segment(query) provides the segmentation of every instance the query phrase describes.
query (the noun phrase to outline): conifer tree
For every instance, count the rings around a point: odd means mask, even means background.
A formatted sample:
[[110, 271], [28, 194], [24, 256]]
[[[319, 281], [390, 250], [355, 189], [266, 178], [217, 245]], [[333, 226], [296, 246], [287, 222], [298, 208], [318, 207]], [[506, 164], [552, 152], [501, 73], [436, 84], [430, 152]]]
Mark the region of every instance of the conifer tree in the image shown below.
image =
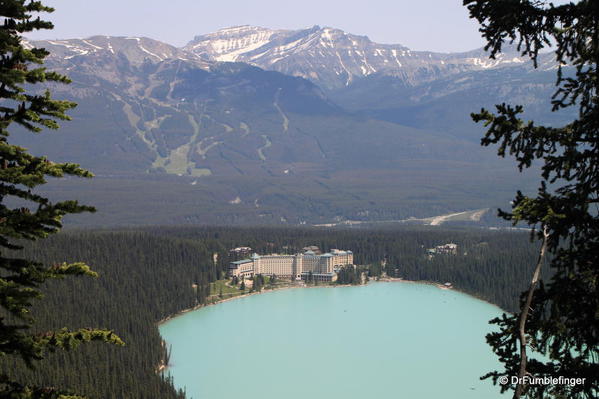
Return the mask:
[[[93, 174], [72, 163], [55, 163], [43, 157], [31, 155], [26, 149], [9, 143], [9, 128], [16, 128], [38, 134], [43, 128], [58, 129], [58, 120], [69, 120], [65, 112], [76, 106], [71, 102], [52, 99], [49, 89], [39, 90], [40, 85], [47, 87], [47, 83], [69, 83], [68, 77], [46, 70], [42, 65], [48, 51], [25, 44], [21, 34], [40, 29], [52, 29], [53, 25], [37, 16], [54, 10], [38, 1], [16, 0], [2, 0], [0, 4], [0, 14], [3, 20], [0, 26], [0, 308], [0, 357], [11, 357], [32, 367], [48, 353], [57, 350], [71, 350], [83, 342], [98, 341], [124, 344], [112, 331], [89, 328], [76, 330], [62, 329], [58, 331], [34, 332], [34, 318], [29, 314], [32, 303], [42, 297], [40, 288], [48, 279], [59, 279], [71, 275], [97, 276], [88, 266], [82, 262], [46, 265], [19, 257], [19, 251], [27, 242], [44, 238], [59, 231], [62, 217], [67, 214], [94, 211], [92, 207], [81, 205], [75, 201], [52, 202], [47, 198], [34, 192], [34, 188], [45, 183], [47, 177], [59, 178], [67, 175], [90, 178]], [[11, 380], [8, 376], [0, 375], [0, 397], [23, 398], [57, 398], [66, 395], [60, 388], [27, 386], [27, 382]], [[19, 205], [10, 207], [9, 202]]]
[[[512, 155], [521, 170], [537, 163], [543, 169], [537, 196], [529, 197], [518, 191], [511, 212], [499, 212], [502, 217], [515, 223], [522, 222], [534, 228], [534, 234], [541, 242], [539, 256], [529, 289], [522, 295], [520, 312], [494, 319], [501, 330], [486, 337], [506, 369], [487, 374], [496, 382], [517, 375], [522, 379], [514, 386], [505, 383], [501, 390], [514, 389], [514, 397], [547, 398], [595, 398], [599, 390], [599, 89], [599, 0], [582, 0], [556, 6], [545, 0], [464, 0], [471, 17], [478, 20], [492, 58], [499, 54], [506, 43], [515, 44], [522, 55], [530, 57], [536, 68], [539, 63], [540, 51], [546, 47], [554, 51], [557, 75], [556, 90], [552, 98], [553, 112], [573, 105], [578, 111], [577, 119], [563, 127], [541, 126], [521, 118], [523, 107], [503, 104], [496, 106], [496, 114], [484, 109], [472, 118], [477, 122], [483, 122], [488, 129], [482, 141], [483, 146], [498, 145], [499, 156]], [[527, 378], [532, 377], [580, 378], [581, 384], [529, 384]], [[550, 253], [553, 276], [549, 282], [539, 281], [545, 253]], [[535, 351], [543, 356], [530, 356]]]

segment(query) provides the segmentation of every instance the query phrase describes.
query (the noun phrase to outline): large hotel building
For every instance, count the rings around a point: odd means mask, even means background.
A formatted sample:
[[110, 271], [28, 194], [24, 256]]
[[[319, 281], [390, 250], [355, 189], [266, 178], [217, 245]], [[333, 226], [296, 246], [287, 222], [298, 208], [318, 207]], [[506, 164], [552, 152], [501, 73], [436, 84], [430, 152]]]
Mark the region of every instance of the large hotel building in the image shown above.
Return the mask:
[[258, 274], [269, 275], [274, 275], [281, 277], [300, 279], [306, 279], [310, 274], [314, 280], [325, 281], [336, 281], [336, 272], [342, 267], [348, 265], [353, 265], [353, 253], [350, 251], [345, 251], [332, 248], [331, 252], [319, 255], [310, 250], [303, 253], [292, 255], [265, 255], [261, 256], [254, 254], [248, 259], [231, 262], [229, 268], [229, 275], [240, 277], [251, 277]]

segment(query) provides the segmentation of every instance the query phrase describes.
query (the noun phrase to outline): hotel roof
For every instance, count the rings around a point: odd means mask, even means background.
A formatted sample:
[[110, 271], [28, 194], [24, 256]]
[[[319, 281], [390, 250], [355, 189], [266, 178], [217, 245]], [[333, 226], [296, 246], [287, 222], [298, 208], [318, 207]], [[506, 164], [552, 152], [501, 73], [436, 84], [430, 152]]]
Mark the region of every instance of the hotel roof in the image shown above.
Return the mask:
[[252, 262], [252, 260], [246, 259], [245, 260], [241, 260], [232, 262], [230, 263], [233, 264], [238, 265]]

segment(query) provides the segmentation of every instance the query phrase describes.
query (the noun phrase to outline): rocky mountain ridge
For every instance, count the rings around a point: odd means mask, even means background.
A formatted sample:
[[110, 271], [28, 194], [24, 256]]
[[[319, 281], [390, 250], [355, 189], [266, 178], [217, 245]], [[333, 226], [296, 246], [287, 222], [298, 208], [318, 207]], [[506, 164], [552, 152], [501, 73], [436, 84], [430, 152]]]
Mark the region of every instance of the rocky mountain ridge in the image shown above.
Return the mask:
[[[72, 190], [74, 196], [96, 205], [134, 224], [167, 210], [172, 213], [172, 198], [187, 198], [177, 211], [177, 223], [327, 223], [331, 220], [386, 220], [428, 216], [492, 206], [498, 198], [512, 197], [515, 169], [462, 135], [462, 125], [449, 132], [447, 114], [463, 115], [464, 119], [481, 104], [481, 98], [492, 104], [498, 97], [488, 84], [503, 85], [502, 94], [510, 97], [514, 87], [534, 101], [539, 91], [552, 87], [545, 77], [521, 89], [522, 80], [529, 80], [522, 63], [491, 61], [487, 64], [465, 61], [441, 64], [451, 56], [412, 52], [402, 46], [379, 47], [365, 38], [317, 27], [300, 32], [259, 29], [248, 35], [246, 28], [228, 32], [228, 36], [245, 35], [247, 40], [225, 40], [218, 31], [209, 41], [195, 38], [199, 46], [178, 48], [147, 38], [95, 36], [87, 39], [36, 41], [29, 44], [49, 49], [48, 68], [67, 74], [74, 83], [50, 87], [55, 97], [77, 101], [72, 122], [64, 123], [59, 131], [34, 137], [26, 132], [13, 133], [19, 144], [57, 161], [75, 161], [100, 176], [93, 185], [66, 181], [56, 195]], [[324, 33], [336, 37], [325, 52], [322, 42]], [[380, 65], [371, 60], [370, 50], [379, 50]], [[384, 69], [396, 52], [396, 67]], [[355, 60], [352, 68], [342, 52]], [[288, 73], [274, 70], [288, 64]], [[271, 68], [257, 66], [275, 60]], [[255, 58], [251, 63], [239, 61], [250, 56]], [[459, 59], [477, 58], [478, 52]], [[342, 63], [348, 71], [334, 69]], [[360, 60], [362, 53], [371, 70]], [[351, 71], [352, 81], [346, 86]]]
[[[424, 51], [413, 51], [401, 44], [381, 44], [373, 42], [366, 36], [354, 35], [335, 28], [315, 26], [306, 29], [294, 30], [271, 29], [251, 26], [239, 26], [222, 29], [216, 32], [196, 36], [186, 46], [179, 48], [156, 40], [143, 37], [127, 37], [95, 36], [83, 39], [35, 41], [31, 43], [46, 48], [52, 53], [52, 58], [64, 63], [76, 57], [123, 54], [130, 64], [140, 65], [146, 62], [155, 63], [170, 60], [191, 62], [204, 69], [221, 62], [242, 62], [262, 68], [304, 78], [311, 81], [326, 90], [337, 90], [359, 83], [362, 79], [374, 76], [389, 76], [401, 81], [406, 85], [413, 86], [466, 72], [490, 70], [528, 65], [528, 60], [509, 48], [492, 61], [482, 49], [459, 53], [439, 53]], [[543, 55], [540, 69], [554, 69], [551, 57]]]
[[27, 41], [26, 45], [46, 48], [50, 53], [49, 60], [60, 60], [67, 63], [75, 57], [88, 56], [97, 56], [110, 55], [115, 56], [121, 54], [133, 65], [140, 65], [146, 62], [159, 62], [167, 60], [181, 60], [195, 62], [202, 66], [207, 67], [209, 63], [203, 62], [193, 54], [186, 51], [160, 41], [144, 37], [93, 36], [88, 38], [80, 39]]
[[463, 72], [515, 66], [528, 61], [512, 50], [500, 55], [494, 60], [490, 60], [482, 49], [459, 53], [439, 53], [424, 51], [413, 51], [399, 44], [381, 44], [373, 42], [367, 37], [349, 34], [339, 29], [316, 26], [300, 30], [273, 30], [265, 28], [249, 26], [240, 26], [220, 30], [214, 33], [197, 36], [183, 48], [206, 61], [243, 62], [310, 80], [326, 89], [336, 89], [350, 85], [360, 79], [375, 74], [399, 77], [411, 85]]

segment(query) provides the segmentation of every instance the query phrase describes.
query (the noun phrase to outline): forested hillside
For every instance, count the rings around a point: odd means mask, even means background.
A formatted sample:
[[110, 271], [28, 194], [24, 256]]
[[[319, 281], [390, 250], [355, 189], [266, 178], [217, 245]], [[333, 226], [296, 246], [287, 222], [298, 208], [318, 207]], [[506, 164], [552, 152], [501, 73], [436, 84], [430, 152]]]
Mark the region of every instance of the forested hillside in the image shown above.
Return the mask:
[[73, 234], [62, 234], [30, 247], [26, 255], [48, 262], [62, 262], [68, 259], [85, 259], [101, 276], [97, 279], [74, 278], [48, 284], [45, 300], [35, 308], [34, 315], [38, 321], [39, 331], [69, 327], [97, 326], [114, 330], [126, 343], [125, 347], [96, 344], [84, 346], [69, 354], [61, 353], [50, 356], [37, 371], [26, 371], [6, 361], [2, 367], [6, 373], [27, 373], [26, 381], [47, 385], [69, 387], [92, 398], [169, 398], [182, 397], [171, 386], [157, 375], [156, 370], [164, 355], [155, 322], [182, 309], [193, 306], [204, 297], [204, 290], [192, 290], [192, 283], [197, 282], [204, 287], [217, 276], [211, 258], [211, 249], [205, 243], [159, 237], [137, 232], [117, 233], [79, 233]]
[[[60, 353], [50, 356], [37, 371], [29, 371], [5, 358], [1, 372], [21, 374], [25, 372], [27, 381], [69, 387], [92, 398], [182, 398], [183, 392], [177, 393], [168, 381], [163, 380], [157, 369], [165, 355], [157, 327], [158, 320], [205, 301], [209, 283], [221, 277], [230, 260], [229, 249], [239, 246], [249, 246], [259, 253], [292, 253], [308, 245], [316, 245], [323, 249], [340, 248], [354, 250], [356, 263], [367, 265], [386, 261], [385, 269], [391, 274], [398, 274], [406, 279], [451, 282], [457, 288], [491, 301], [507, 309], [514, 309], [517, 297], [534, 261], [535, 249], [528, 241], [526, 233], [492, 232], [484, 230], [435, 230], [423, 228], [384, 231], [269, 228], [153, 228], [140, 231], [71, 231], [29, 246], [25, 255], [48, 263], [79, 260], [84, 260], [100, 273], [100, 279], [70, 279], [51, 283], [46, 291], [46, 299], [35, 308], [39, 332], [51, 328], [95, 326], [112, 329], [126, 341], [126, 347], [114, 347], [107, 345], [87, 345], [70, 354]], [[426, 249], [449, 242], [458, 243], [458, 254], [428, 256]], [[219, 259], [214, 262], [215, 252]]]
[[[530, 243], [528, 233], [508, 231], [499, 232], [480, 229], [467, 229], [441, 230], [424, 227], [407, 227], [399, 229], [377, 230], [270, 228], [214, 228], [206, 229], [182, 228], [161, 228], [153, 233], [203, 241], [216, 240], [225, 247], [250, 246], [256, 253], [293, 253], [313, 244], [324, 250], [335, 248], [353, 250], [356, 264], [367, 265], [386, 261], [385, 271], [392, 277], [398, 268], [398, 276], [408, 280], [441, 282], [451, 282], [456, 288], [494, 303], [507, 310], [515, 310], [519, 294], [526, 286], [537, 255], [537, 246]], [[426, 250], [450, 242], [458, 244], [457, 255], [437, 255], [429, 258]]]
[[[410, 51], [400, 46], [387, 47], [325, 27], [283, 35], [290, 40], [297, 34], [316, 45], [321, 38], [331, 45], [311, 53], [277, 55], [265, 64], [247, 59], [259, 66], [217, 61], [218, 55], [203, 57], [222, 34], [234, 43], [243, 44], [249, 28], [202, 38], [199, 46], [185, 50], [143, 37], [96, 36], [86, 39], [40, 41], [28, 43], [48, 49], [47, 67], [70, 76], [72, 85], [49, 87], [56, 96], [79, 104], [69, 115], [74, 119], [52, 135], [31, 135], [15, 129], [14, 142], [52, 160], [76, 162], [99, 177], [90, 183], [71, 180], [49, 184], [43, 190], [51, 198], [74, 198], [98, 207], [98, 213], [66, 221], [90, 227], [164, 224], [241, 225], [294, 225], [330, 223], [342, 220], [375, 221], [431, 217], [443, 214], [498, 206], [506, 207], [514, 190], [531, 187], [530, 176], [521, 176], [511, 163], [477, 145], [483, 130], [470, 121], [469, 114], [477, 108], [514, 98], [524, 105], [534, 104], [534, 116], [551, 114], [548, 101], [537, 101], [553, 88], [552, 74], [533, 71], [514, 55], [490, 63], [482, 51], [450, 55]], [[339, 70], [337, 50], [352, 51], [342, 63], [348, 70]], [[169, 205], [174, 195], [184, 200], [175, 211]], [[363, 50], [376, 73], [364, 65]], [[269, 48], [274, 51], [281, 44], [275, 40]]]

